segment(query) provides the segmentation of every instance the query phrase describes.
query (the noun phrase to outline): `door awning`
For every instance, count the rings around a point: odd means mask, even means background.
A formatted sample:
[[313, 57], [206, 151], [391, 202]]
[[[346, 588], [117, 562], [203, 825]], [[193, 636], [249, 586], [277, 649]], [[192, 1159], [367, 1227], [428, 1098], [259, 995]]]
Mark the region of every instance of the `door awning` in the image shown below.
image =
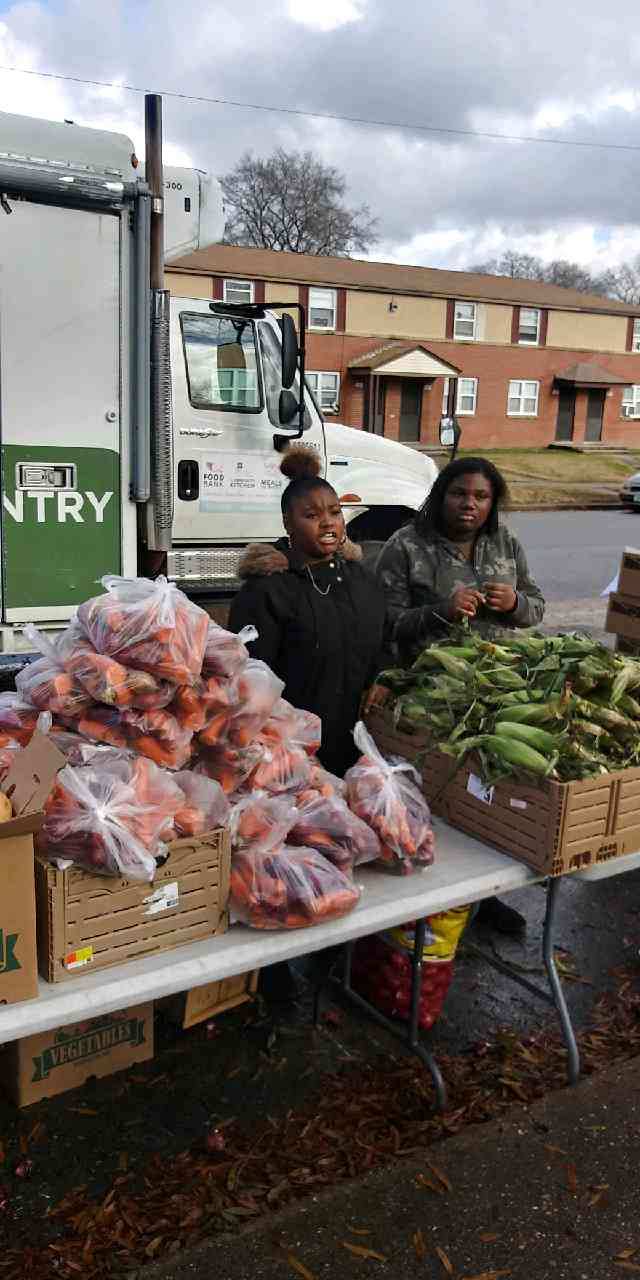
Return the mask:
[[458, 368], [436, 356], [421, 344], [407, 344], [393, 343], [374, 350], [351, 361], [348, 367], [355, 372], [359, 370], [367, 370], [376, 375], [423, 378], [432, 379], [438, 377], [457, 377], [460, 372]]
[[607, 388], [615, 386], [624, 386], [629, 384], [629, 378], [618, 375], [593, 362], [583, 362], [570, 366], [554, 375], [554, 384], [560, 387], [587, 388]]

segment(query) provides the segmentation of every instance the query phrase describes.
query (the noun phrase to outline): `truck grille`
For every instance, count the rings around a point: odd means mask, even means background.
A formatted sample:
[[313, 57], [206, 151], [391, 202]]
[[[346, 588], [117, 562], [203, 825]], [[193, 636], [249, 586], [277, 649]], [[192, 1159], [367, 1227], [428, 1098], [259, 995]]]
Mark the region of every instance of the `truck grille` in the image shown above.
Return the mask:
[[239, 547], [223, 548], [186, 548], [169, 552], [167, 558], [167, 575], [171, 581], [195, 583], [199, 582], [223, 585], [227, 588], [239, 586], [238, 568], [240, 557], [244, 549]]

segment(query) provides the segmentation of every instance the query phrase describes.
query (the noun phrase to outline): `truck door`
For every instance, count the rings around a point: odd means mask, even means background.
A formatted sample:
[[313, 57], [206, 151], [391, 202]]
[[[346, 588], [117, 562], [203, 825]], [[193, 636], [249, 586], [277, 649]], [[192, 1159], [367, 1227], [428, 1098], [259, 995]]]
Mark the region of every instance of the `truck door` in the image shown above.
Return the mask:
[[0, 256], [0, 435], [2, 470], [2, 614], [4, 623], [68, 618], [76, 604], [96, 592], [102, 574], [120, 571], [120, 483], [119, 216], [44, 205], [11, 199], [11, 217], [1, 213]]
[[[281, 456], [273, 443], [280, 427], [278, 415], [280, 354], [278, 338], [271, 321], [214, 313], [206, 300], [172, 299], [172, 371], [174, 400], [175, 490], [173, 540], [177, 543], [241, 543], [257, 539], [273, 539], [283, 534], [279, 498], [285, 482], [279, 470]], [[308, 394], [304, 442], [324, 450], [323, 424]], [[283, 427], [285, 435], [296, 428]]]

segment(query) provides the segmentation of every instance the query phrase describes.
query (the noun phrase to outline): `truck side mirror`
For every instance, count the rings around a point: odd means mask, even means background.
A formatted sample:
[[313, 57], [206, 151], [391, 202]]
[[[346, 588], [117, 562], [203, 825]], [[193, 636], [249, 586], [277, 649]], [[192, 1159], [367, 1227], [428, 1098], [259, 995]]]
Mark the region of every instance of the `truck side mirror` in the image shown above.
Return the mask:
[[281, 332], [281, 379], [283, 388], [288, 389], [293, 385], [298, 366], [299, 347], [295, 325], [290, 313], [284, 312], [279, 320]]
[[279, 421], [282, 426], [287, 426], [292, 423], [294, 419], [299, 413], [299, 405], [296, 397], [291, 390], [285, 388], [280, 392], [278, 410]]

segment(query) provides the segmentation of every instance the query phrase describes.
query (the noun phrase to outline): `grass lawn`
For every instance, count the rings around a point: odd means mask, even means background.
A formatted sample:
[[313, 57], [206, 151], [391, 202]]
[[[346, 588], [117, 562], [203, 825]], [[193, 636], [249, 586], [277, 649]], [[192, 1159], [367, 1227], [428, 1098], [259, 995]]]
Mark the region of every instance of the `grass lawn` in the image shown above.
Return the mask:
[[640, 469], [640, 452], [631, 452], [625, 457], [603, 453], [579, 453], [570, 451], [543, 448], [530, 449], [460, 450], [460, 455], [480, 453], [494, 463], [512, 483], [516, 480], [522, 482], [539, 478], [569, 485], [573, 483], [615, 484], [626, 475]]

